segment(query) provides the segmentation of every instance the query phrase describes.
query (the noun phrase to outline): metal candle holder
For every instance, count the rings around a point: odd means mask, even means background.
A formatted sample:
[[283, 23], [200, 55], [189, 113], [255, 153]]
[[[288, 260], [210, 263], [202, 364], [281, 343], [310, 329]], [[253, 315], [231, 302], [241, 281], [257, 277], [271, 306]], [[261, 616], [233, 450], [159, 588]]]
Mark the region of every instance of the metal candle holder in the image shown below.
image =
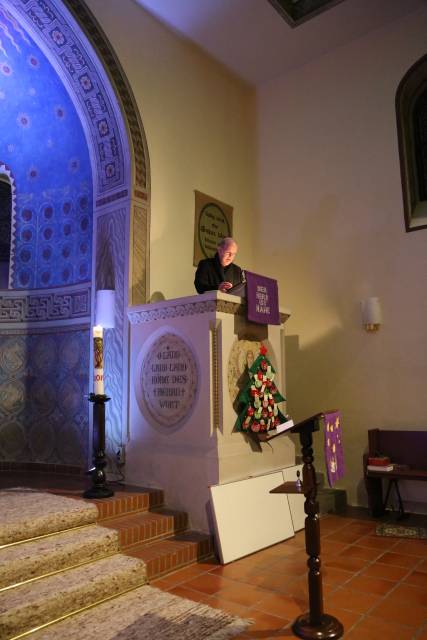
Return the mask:
[[93, 459], [94, 467], [91, 473], [92, 479], [92, 487], [83, 493], [83, 497], [93, 499], [101, 499], [110, 497], [114, 495], [114, 491], [106, 484], [106, 475], [104, 470], [106, 466], [105, 445], [105, 403], [111, 399], [104, 394], [103, 395], [91, 393], [88, 400], [93, 403]]

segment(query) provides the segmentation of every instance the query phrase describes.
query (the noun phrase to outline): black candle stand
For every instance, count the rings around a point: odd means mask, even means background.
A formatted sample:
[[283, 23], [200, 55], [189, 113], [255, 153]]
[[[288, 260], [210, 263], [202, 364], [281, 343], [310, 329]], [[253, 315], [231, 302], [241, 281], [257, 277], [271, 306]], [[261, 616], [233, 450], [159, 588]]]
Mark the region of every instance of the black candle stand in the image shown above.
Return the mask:
[[320, 552], [320, 538], [319, 505], [316, 499], [317, 493], [316, 473], [313, 462], [313, 432], [319, 430], [319, 421], [324, 418], [324, 413], [319, 413], [299, 423], [287, 431], [271, 435], [258, 433], [260, 441], [266, 441], [290, 432], [299, 434], [302, 451], [303, 467], [302, 471], [303, 477], [302, 484], [297, 480], [293, 482], [287, 482], [271, 490], [269, 493], [304, 494], [305, 498], [304, 510], [306, 514], [305, 525], [305, 542], [307, 555], [309, 603], [309, 612], [298, 617], [292, 625], [292, 629], [295, 635], [306, 640], [333, 640], [341, 638], [344, 632], [343, 624], [335, 617], [324, 613]]
[[110, 497], [114, 495], [114, 491], [106, 484], [106, 475], [104, 470], [107, 464], [105, 454], [105, 403], [111, 399], [103, 394], [97, 394], [91, 393], [88, 400], [93, 403], [93, 459], [94, 467], [91, 473], [92, 479], [92, 487], [87, 490], [83, 493], [83, 498], [96, 499], [101, 499]]

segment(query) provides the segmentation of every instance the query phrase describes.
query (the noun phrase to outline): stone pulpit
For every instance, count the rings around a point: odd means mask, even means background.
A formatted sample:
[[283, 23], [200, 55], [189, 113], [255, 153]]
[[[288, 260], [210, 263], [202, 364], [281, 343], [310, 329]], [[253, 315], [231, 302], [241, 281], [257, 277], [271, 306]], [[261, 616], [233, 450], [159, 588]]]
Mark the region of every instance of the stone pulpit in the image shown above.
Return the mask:
[[131, 325], [130, 338], [130, 440], [127, 446], [127, 482], [143, 486], [158, 487], [165, 491], [167, 505], [189, 512], [191, 527], [205, 532], [212, 531], [209, 487], [269, 473], [295, 464], [295, 446], [289, 437], [277, 438], [268, 443], [255, 444], [245, 433], [234, 431], [238, 395], [247, 375], [247, 369], [258, 355], [261, 342], [267, 347], [269, 358], [276, 372], [276, 383], [282, 394], [286, 395], [284, 340], [284, 325], [290, 314], [283, 309], [280, 313], [280, 325], [259, 325], [246, 320], [246, 300], [216, 291], [200, 295], [158, 302], [129, 308], [128, 313]]

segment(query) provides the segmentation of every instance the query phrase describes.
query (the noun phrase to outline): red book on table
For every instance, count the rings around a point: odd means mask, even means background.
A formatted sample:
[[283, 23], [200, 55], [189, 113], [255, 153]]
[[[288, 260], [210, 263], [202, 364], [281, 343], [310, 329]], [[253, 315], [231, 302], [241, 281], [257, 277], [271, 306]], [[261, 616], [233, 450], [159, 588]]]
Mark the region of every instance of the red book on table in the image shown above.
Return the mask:
[[386, 466], [390, 465], [391, 461], [390, 457], [384, 456], [375, 456], [373, 457], [368, 457], [368, 465], [373, 466]]

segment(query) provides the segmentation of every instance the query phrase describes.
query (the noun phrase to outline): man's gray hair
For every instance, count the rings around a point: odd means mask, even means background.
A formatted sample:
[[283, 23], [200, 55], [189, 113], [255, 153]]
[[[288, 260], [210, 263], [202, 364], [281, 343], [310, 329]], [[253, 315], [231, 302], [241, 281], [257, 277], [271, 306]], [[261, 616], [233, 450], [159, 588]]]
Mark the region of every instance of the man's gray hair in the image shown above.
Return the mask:
[[237, 245], [236, 241], [231, 237], [224, 237], [218, 242], [217, 247], [218, 248], [224, 248], [228, 246], [233, 243]]

